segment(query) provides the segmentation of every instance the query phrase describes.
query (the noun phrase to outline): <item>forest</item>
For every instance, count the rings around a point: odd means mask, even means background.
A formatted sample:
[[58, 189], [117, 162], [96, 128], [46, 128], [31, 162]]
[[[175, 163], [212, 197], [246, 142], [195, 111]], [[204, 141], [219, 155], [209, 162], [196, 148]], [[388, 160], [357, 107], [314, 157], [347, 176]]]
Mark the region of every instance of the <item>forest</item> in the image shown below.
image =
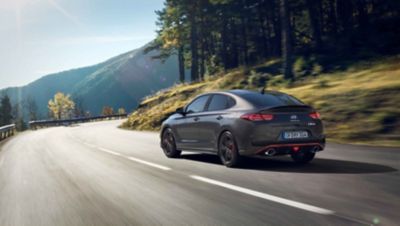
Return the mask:
[[239, 67], [248, 67], [272, 58], [282, 59], [280, 69], [285, 79], [294, 80], [293, 65], [298, 61], [305, 69], [302, 75], [310, 75], [333, 70], [344, 65], [349, 62], [381, 56], [399, 53], [400, 27], [400, 1], [394, 0], [198, 0], [194, 1], [180, 0], [166, 0], [163, 9], [156, 12], [158, 16], [158, 36], [147, 49], [147, 51], [158, 49], [160, 53], [155, 58], [164, 59], [172, 55], [178, 55], [179, 79], [182, 83], [186, 81], [185, 68], [190, 69], [190, 81], [200, 81], [207, 75]]

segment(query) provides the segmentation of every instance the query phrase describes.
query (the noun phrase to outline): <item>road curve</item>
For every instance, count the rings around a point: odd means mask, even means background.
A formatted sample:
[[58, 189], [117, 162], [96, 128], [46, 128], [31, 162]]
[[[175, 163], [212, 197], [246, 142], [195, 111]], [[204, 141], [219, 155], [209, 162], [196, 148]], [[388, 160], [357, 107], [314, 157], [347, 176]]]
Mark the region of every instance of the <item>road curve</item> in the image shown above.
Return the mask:
[[159, 147], [159, 139], [157, 133], [125, 131], [116, 127], [122, 121], [111, 121], [83, 124], [71, 127], [59, 127], [26, 132], [1, 143], [0, 150], [0, 226], [47, 225], [83, 225], [297, 225], [397, 225], [400, 220], [400, 150], [396, 149], [331, 144], [308, 166], [296, 166], [288, 158], [270, 159], [246, 159], [244, 166], [239, 169], [230, 169], [221, 165], [216, 156], [187, 153], [180, 159], [166, 159]]

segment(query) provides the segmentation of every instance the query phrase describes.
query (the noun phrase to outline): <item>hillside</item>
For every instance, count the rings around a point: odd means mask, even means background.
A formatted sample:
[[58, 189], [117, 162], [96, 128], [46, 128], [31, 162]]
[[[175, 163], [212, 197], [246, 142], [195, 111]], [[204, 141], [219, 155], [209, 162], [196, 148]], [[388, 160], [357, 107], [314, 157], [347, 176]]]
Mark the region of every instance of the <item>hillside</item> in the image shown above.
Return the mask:
[[36, 102], [41, 118], [47, 118], [47, 104], [57, 91], [69, 94], [75, 99], [79, 99], [82, 103], [84, 110], [89, 111], [94, 115], [99, 114], [103, 106], [107, 105], [116, 109], [120, 107], [130, 110], [136, 108], [139, 102], [143, 97], [174, 84], [176, 80], [177, 69], [176, 57], [171, 56], [163, 64], [161, 61], [150, 58], [157, 53], [151, 52], [147, 54], [143, 53], [144, 47], [126, 53], [96, 65], [62, 72], [45, 76], [25, 86], [21, 87], [8, 88], [0, 91], [0, 93], [7, 93], [10, 97], [13, 104], [18, 103], [23, 104], [28, 98], [32, 98]]
[[207, 91], [237, 89], [248, 89], [259, 90], [261, 82], [266, 81], [268, 89], [282, 91], [291, 94], [312, 105], [321, 113], [326, 129], [328, 139], [338, 142], [370, 144], [396, 146], [400, 146], [400, 110], [399, 106], [400, 100], [400, 55], [383, 59], [361, 62], [348, 67], [344, 70], [338, 70], [316, 76], [297, 78], [297, 82], [290, 84], [284, 80], [281, 75], [274, 75], [275, 68], [281, 63], [277, 61], [270, 61], [249, 70], [239, 69], [230, 71], [226, 74], [222, 74], [207, 78], [204, 82], [177, 85], [169, 89], [161, 91], [154, 95], [146, 97], [141, 103], [139, 107], [121, 127], [139, 130], [158, 130], [163, 119], [170, 114], [177, 108], [181, 107], [197, 95]]

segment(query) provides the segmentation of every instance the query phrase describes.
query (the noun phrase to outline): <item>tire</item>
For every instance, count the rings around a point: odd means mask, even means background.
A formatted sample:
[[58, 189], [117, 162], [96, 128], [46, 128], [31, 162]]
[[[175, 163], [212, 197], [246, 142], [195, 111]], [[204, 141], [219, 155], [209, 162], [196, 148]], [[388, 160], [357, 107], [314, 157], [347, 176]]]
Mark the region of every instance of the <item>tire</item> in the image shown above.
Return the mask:
[[313, 160], [315, 156], [315, 153], [309, 152], [297, 152], [299, 153], [295, 153], [291, 154], [291, 156], [294, 162], [300, 164], [306, 164]]
[[179, 158], [181, 155], [181, 151], [176, 149], [176, 145], [174, 136], [172, 131], [170, 128], [166, 128], [162, 134], [162, 139], [161, 144], [164, 154], [169, 158]]
[[220, 135], [218, 149], [218, 156], [220, 157], [221, 161], [225, 166], [230, 167], [235, 167], [239, 165], [241, 159], [239, 154], [237, 144], [234, 137], [232, 133], [228, 131], [225, 131]]

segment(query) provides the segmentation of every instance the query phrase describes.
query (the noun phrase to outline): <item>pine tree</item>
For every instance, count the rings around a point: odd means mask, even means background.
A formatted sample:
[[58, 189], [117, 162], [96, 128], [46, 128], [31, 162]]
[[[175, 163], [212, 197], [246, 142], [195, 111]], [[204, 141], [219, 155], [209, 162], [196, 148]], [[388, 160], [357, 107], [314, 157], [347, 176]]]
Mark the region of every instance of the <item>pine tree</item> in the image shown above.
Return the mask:
[[280, 6], [281, 22], [282, 22], [281, 26], [282, 30], [282, 53], [283, 67], [283, 71], [285, 79], [291, 80], [293, 79], [292, 64], [293, 66], [292, 53], [291, 31], [291, 26], [289, 21], [290, 15], [289, 11], [288, 0], [280, 0]]
[[1, 98], [0, 113], [0, 125], [2, 126], [11, 124], [13, 119], [12, 112], [12, 107], [11, 102], [8, 96], [9, 95], [5, 95]]
[[[178, 55], [179, 78], [182, 83], [185, 77], [185, 67], [190, 69], [192, 82], [203, 79], [205, 75], [209, 75], [220, 71], [259, 63], [271, 57], [282, 58], [282, 68], [286, 79], [293, 80], [292, 68], [292, 62], [295, 55], [301, 55], [307, 57], [321, 54], [352, 57], [358, 50], [380, 48], [384, 51], [396, 52], [392, 49], [399, 49], [398, 44], [390, 45], [400, 38], [400, 30], [397, 25], [400, 17], [400, 2], [388, 0], [376, 1], [354, 0], [211, 0], [188, 1], [184, 0], [166, 0], [163, 9], [157, 12], [158, 16], [158, 37], [147, 50], [158, 50], [159, 55], [155, 58], [166, 59], [172, 55]], [[380, 45], [372, 45], [367, 42], [369, 38], [379, 34]], [[365, 36], [366, 28], [378, 31], [386, 28], [387, 35], [377, 32]], [[389, 26], [381, 26], [382, 22]], [[351, 51], [352, 55], [347, 54]]]

